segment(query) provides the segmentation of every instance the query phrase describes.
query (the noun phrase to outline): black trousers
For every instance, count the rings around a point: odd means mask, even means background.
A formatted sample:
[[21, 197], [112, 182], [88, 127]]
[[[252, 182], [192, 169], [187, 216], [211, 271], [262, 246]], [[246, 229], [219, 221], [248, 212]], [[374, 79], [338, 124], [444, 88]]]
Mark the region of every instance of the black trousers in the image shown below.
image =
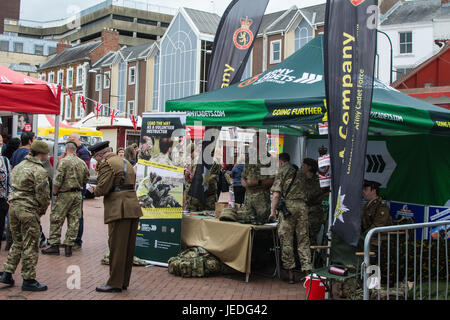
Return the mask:
[[244, 187], [240, 186], [234, 186], [233, 189], [235, 200], [236, 203], [243, 204], [244, 202], [246, 189]]
[[6, 216], [8, 215], [9, 207], [8, 202], [7, 204], [7, 199], [1, 198], [0, 199], [0, 245], [3, 238], [3, 233], [5, 228], [5, 224]]

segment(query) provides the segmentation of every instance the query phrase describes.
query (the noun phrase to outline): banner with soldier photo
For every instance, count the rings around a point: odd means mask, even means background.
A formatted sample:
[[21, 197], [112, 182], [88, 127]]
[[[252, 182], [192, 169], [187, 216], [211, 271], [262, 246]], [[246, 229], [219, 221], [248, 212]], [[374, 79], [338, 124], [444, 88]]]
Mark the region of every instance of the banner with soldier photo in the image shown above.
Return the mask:
[[136, 192], [143, 214], [140, 223], [136, 241], [135, 256], [148, 261], [152, 264], [166, 266], [169, 258], [177, 255], [181, 250], [181, 225], [183, 201], [184, 170], [183, 165], [185, 150], [184, 131], [186, 117], [184, 113], [167, 114], [155, 113], [147, 114], [143, 113], [139, 158], [136, 175]]

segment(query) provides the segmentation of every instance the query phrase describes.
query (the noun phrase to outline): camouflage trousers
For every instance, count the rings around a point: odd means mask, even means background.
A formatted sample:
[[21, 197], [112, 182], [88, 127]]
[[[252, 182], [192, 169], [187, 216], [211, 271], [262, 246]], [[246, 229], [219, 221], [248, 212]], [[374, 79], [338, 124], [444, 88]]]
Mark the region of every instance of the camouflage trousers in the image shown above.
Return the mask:
[[271, 208], [270, 196], [270, 192], [268, 191], [254, 192], [249, 192], [247, 191], [245, 195], [244, 204], [239, 211], [239, 218], [243, 220], [254, 220], [262, 222], [266, 222], [270, 214]]
[[28, 280], [35, 279], [36, 275], [36, 267], [38, 260], [38, 255], [40, 235], [40, 220], [36, 213], [30, 211], [22, 208], [18, 205], [10, 204], [9, 214], [11, 233], [13, 239], [13, 243], [8, 254], [6, 261], [3, 266], [3, 271], [11, 273], [14, 273], [21, 259], [22, 261], [22, 269], [21, 274], [24, 280]]
[[60, 245], [61, 230], [65, 220], [67, 219], [67, 228], [64, 242], [63, 243], [64, 245], [73, 246], [78, 233], [79, 223], [81, 216], [82, 194], [78, 192], [71, 192], [59, 193], [54, 204], [53, 210], [50, 215], [50, 228], [49, 245]]
[[309, 210], [308, 216], [309, 222], [309, 233], [310, 245], [317, 245], [317, 237], [320, 231], [321, 227], [324, 222], [324, 214], [322, 208], [312, 207]]
[[217, 201], [217, 197], [216, 195], [212, 195], [206, 198], [206, 204], [202, 203], [199, 199], [186, 195], [186, 210], [189, 211], [197, 212], [207, 210], [214, 211], [215, 209], [215, 204]]
[[304, 271], [312, 269], [311, 260], [310, 244], [309, 243], [308, 218], [307, 207], [305, 203], [301, 201], [291, 200], [287, 200], [286, 203], [287, 208], [292, 215], [286, 218], [280, 212], [279, 216], [280, 222], [278, 228], [278, 234], [280, 239], [281, 249], [281, 259], [283, 264], [283, 268], [290, 270], [295, 268], [294, 245], [294, 233], [296, 233], [297, 239], [297, 248], [302, 270]]
[[177, 207], [181, 207], [181, 206], [178, 202], [172, 195], [167, 195], [169, 196], [163, 197], [160, 201], [160, 206], [161, 208], [165, 208], [172, 207], [172, 208]]

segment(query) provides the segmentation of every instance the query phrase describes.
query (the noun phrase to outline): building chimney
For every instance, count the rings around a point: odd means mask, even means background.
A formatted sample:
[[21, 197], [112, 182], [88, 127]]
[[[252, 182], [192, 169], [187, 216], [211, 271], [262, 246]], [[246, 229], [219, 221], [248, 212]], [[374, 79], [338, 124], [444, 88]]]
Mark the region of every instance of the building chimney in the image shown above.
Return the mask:
[[119, 42], [119, 34], [117, 30], [109, 29], [103, 29], [101, 33], [101, 36], [102, 44], [105, 48], [106, 53], [110, 51], [116, 51], [120, 49]]
[[72, 45], [68, 44], [64, 39], [60, 39], [57, 44], [56, 54], [58, 54], [69, 48], [72, 48]]

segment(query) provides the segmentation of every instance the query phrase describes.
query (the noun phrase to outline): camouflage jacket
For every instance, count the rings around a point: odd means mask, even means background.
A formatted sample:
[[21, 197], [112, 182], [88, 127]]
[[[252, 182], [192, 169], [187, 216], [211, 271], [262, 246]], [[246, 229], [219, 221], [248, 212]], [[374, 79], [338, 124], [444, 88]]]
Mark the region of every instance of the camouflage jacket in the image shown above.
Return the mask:
[[280, 167], [275, 177], [275, 179], [271, 189], [272, 192], [280, 192], [281, 197], [287, 200], [296, 200], [307, 201], [307, 196], [305, 188], [305, 183], [306, 177], [302, 171], [298, 169], [294, 180], [287, 196], [285, 194], [294, 176], [295, 169], [291, 163], [283, 165], [285, 166]]
[[158, 154], [151, 158], [150, 161], [163, 164], [170, 165], [174, 165], [174, 164], [170, 158], [168, 152], [167, 154], [159, 153]]
[[8, 199], [11, 204], [35, 212], [40, 216], [44, 215], [50, 202], [50, 195], [49, 178], [47, 172], [44, 168], [42, 162], [31, 155], [27, 155], [24, 160], [11, 170], [11, 185], [13, 190]]
[[315, 176], [310, 179], [306, 178], [305, 177], [304, 183], [305, 181], [305, 190], [307, 199], [307, 203], [309, 207], [321, 205], [322, 203], [320, 196], [322, 193], [322, 189], [321, 191], [319, 180], [317, 176]]
[[64, 192], [69, 191], [73, 189], [78, 189], [81, 191], [83, 188], [83, 184], [86, 184], [89, 180], [89, 171], [85, 162], [79, 158], [74, 154], [68, 154], [66, 157], [62, 158], [59, 162], [56, 170], [56, 174], [53, 182], [55, 187], [59, 187], [58, 192]]
[[376, 227], [380, 227], [392, 225], [392, 219], [389, 212], [389, 208], [385, 202], [379, 197], [375, 199], [366, 203], [363, 208], [362, 214], [362, 218], [361, 233], [365, 234], [371, 229]]
[[[271, 163], [266, 164], [262, 164], [259, 160], [258, 163], [254, 164], [245, 164], [244, 167], [241, 177], [242, 178], [248, 180], [264, 180], [274, 178], [275, 176], [270, 174], [268, 175], [263, 175], [262, 172], [262, 168], [269, 168], [271, 164]], [[251, 186], [253, 187], [248, 187], [248, 189], [259, 189], [262, 187], [258, 186]]]

